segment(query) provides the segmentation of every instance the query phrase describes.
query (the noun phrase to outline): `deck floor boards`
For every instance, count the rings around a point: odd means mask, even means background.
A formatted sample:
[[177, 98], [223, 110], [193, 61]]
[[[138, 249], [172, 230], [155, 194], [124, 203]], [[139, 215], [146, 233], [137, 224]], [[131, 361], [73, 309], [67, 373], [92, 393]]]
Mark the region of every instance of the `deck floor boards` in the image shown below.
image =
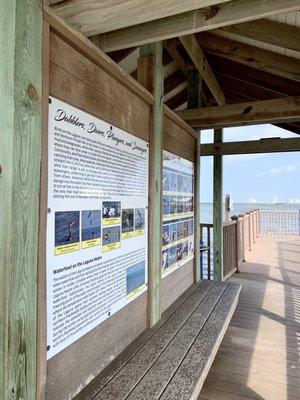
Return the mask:
[[223, 341], [200, 394], [197, 400], [240, 400], [244, 399], [267, 400], [291, 400], [300, 399], [300, 237], [289, 235], [266, 235], [260, 237], [253, 246], [253, 250], [247, 253], [247, 262], [242, 264], [239, 274], [234, 275], [228, 280], [243, 284], [239, 302]]

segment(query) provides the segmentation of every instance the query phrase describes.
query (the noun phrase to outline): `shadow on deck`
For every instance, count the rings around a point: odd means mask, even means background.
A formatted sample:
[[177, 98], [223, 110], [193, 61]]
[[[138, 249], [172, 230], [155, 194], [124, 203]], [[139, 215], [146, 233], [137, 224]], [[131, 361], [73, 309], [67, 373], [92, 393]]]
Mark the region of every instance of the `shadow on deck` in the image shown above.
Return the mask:
[[234, 274], [229, 281], [237, 282], [243, 285], [238, 306], [198, 399], [219, 400], [265, 399], [267, 400], [300, 399], [300, 363], [299, 359], [300, 349], [300, 236], [272, 235], [266, 235], [259, 238], [251, 251], [247, 256], [247, 262], [242, 264], [239, 274]]

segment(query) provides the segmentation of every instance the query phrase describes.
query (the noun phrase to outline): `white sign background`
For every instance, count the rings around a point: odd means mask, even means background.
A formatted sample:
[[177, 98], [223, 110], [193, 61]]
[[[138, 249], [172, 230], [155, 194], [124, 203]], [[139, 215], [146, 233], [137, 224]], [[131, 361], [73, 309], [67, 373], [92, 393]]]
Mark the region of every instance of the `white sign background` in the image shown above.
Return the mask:
[[[147, 289], [148, 175], [148, 166], [149, 148], [146, 142], [93, 116], [52, 97], [49, 102], [48, 177], [48, 202], [46, 263], [47, 267], [47, 359], [51, 358], [133, 300]], [[140, 221], [137, 229], [123, 237], [120, 218], [101, 220], [101, 239], [94, 239], [84, 242], [88, 247], [83, 248], [82, 231], [83, 210], [86, 216], [103, 214], [103, 202], [121, 204], [121, 209], [135, 209], [134, 216], [143, 215], [141, 210], [145, 210], [144, 227]], [[117, 240], [118, 243], [103, 245], [104, 234], [107, 241]], [[143, 281], [134, 286], [136, 281], [141, 279], [144, 270]], [[139, 217], [134, 217], [135, 224]], [[111, 209], [116, 210], [115, 204]], [[72, 220], [67, 221], [70, 215]]]

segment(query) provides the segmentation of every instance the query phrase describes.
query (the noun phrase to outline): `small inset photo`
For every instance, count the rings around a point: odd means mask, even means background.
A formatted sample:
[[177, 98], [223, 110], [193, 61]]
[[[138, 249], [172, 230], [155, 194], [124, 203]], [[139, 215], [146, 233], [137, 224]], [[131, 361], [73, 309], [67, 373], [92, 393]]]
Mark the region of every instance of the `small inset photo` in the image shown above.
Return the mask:
[[170, 239], [170, 243], [176, 242], [177, 240], [177, 223], [174, 223], [169, 225], [169, 229], [170, 235], [169, 233]]
[[169, 215], [170, 213], [170, 196], [166, 195], [163, 195], [163, 215]]
[[115, 226], [111, 227], [107, 227], [102, 229], [102, 248], [103, 252], [106, 252], [120, 248], [121, 244], [121, 230], [120, 226]]
[[171, 173], [170, 171], [170, 181], [169, 188], [170, 186], [170, 191], [176, 193], [174, 192], [178, 192], [177, 187], [178, 189], [177, 182], [177, 175], [175, 173]]
[[122, 238], [126, 239], [134, 236], [134, 209], [123, 209], [122, 212]]
[[179, 174], [177, 176], [177, 191], [181, 193], [184, 191], [184, 180], [183, 175]]
[[167, 249], [162, 252], [162, 269], [165, 270], [169, 267], [169, 250]]
[[127, 298], [131, 297], [145, 288], [146, 279], [145, 272], [145, 261], [141, 261], [141, 262], [127, 268], [126, 271], [126, 292]]
[[164, 225], [162, 229], [162, 245], [163, 247], [168, 245], [170, 242], [170, 236], [169, 229], [169, 225]]
[[55, 255], [60, 255], [78, 250], [80, 249], [80, 241], [79, 237], [80, 213], [79, 211], [60, 211], [55, 213]]
[[81, 212], [81, 248], [87, 248], [97, 246], [101, 244], [101, 210], [85, 210]]
[[169, 250], [169, 266], [170, 266], [174, 264], [177, 262], [177, 246], [172, 246]]
[[175, 196], [170, 196], [170, 214], [176, 214], [177, 212], [177, 197]]
[[120, 224], [121, 222], [121, 202], [105, 201], [103, 204], [102, 211], [103, 225], [113, 225]]
[[163, 191], [165, 192], [169, 192], [170, 190], [170, 173], [168, 171], [164, 170], [163, 171]]
[[135, 228], [136, 233], [137, 231], [137, 235], [140, 235], [145, 233], [145, 209], [143, 208], [138, 208], [134, 210]]

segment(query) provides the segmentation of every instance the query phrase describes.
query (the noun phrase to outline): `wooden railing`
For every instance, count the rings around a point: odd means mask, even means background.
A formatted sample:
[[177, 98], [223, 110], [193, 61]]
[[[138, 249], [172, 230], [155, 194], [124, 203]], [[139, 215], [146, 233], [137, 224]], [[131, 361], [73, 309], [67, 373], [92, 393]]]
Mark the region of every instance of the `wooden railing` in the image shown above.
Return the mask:
[[[246, 260], [246, 256], [247, 252], [252, 250], [253, 245], [260, 232], [259, 221], [259, 210], [255, 210], [239, 215], [230, 222], [223, 225], [223, 275], [225, 279], [238, 270], [241, 263]], [[201, 275], [202, 279], [214, 279], [213, 256], [213, 224], [202, 223], [200, 227], [201, 240], [205, 243], [205, 247], [209, 247], [207, 251], [201, 253]]]

